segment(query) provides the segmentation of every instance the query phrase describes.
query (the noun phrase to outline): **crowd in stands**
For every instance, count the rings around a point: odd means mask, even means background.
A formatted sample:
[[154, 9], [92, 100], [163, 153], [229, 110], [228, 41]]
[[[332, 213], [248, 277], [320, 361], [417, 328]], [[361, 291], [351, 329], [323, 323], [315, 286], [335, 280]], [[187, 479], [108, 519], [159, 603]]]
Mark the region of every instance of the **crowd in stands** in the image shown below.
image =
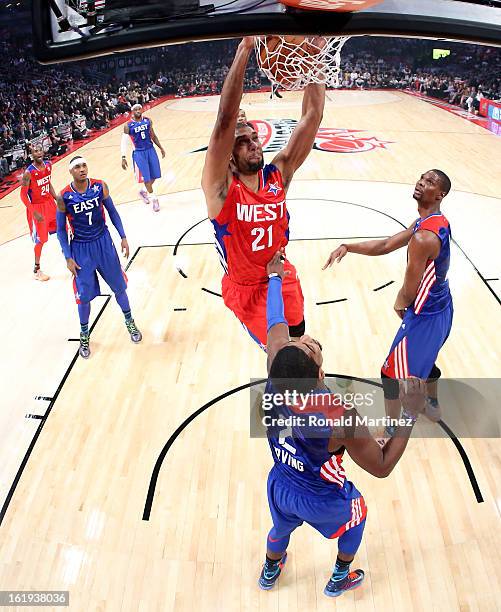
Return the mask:
[[[342, 72], [340, 80], [341, 87], [414, 89], [425, 95], [444, 100], [462, 107], [470, 112], [477, 113], [483, 96], [493, 100], [501, 100], [501, 53], [498, 49], [484, 46], [408, 39], [387, 39], [367, 38], [349, 40], [343, 51]], [[433, 61], [433, 49], [441, 46], [452, 52], [449, 55]]]
[[[134, 60], [141, 65], [143, 55], [145, 64], [134, 73], [134, 78], [119, 79], [114, 71], [100, 69], [99, 59], [43, 67], [31, 59], [25, 36], [16, 39], [10, 30], [0, 30], [0, 50], [4, 58], [0, 68], [0, 178], [26, 163], [30, 142], [43, 136], [49, 157], [64, 153], [68, 141], [85, 139], [92, 131], [106, 128], [114, 118], [129, 112], [132, 105], [138, 102], [143, 104], [163, 95], [188, 96], [220, 93], [238, 41], [220, 41], [180, 45], [134, 52]], [[432, 60], [432, 51], [439, 43], [424, 40], [365, 37], [349, 39], [343, 50], [340, 86], [347, 88], [411, 88], [476, 112], [482, 96], [501, 100], [501, 51], [490, 47], [441, 42], [452, 54], [439, 60]], [[251, 57], [245, 79], [245, 90], [256, 90], [267, 84], [260, 75], [254, 56]]]

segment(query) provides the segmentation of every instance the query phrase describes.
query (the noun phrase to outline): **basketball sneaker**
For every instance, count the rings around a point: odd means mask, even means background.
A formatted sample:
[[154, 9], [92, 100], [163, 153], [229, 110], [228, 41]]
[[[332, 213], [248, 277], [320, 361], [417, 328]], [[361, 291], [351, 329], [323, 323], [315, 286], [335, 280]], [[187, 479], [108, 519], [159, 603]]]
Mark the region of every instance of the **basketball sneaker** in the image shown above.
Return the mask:
[[126, 321], [126, 326], [131, 338], [132, 342], [137, 343], [139, 343], [142, 339], [142, 335], [140, 331], [137, 327], [133, 319], [129, 319], [131, 320]]
[[145, 204], [148, 205], [150, 204], [148, 193], [146, 189], [145, 188], [141, 188], [139, 191], [139, 195]]
[[426, 416], [430, 421], [435, 422], [440, 421], [442, 417], [442, 413], [440, 405], [436, 398], [432, 398], [428, 396], [426, 399], [424, 412]]
[[152, 200], [152, 207], [154, 212], [158, 212], [160, 209], [160, 205], [157, 197], [153, 195]]
[[362, 583], [364, 579], [364, 570], [358, 569], [350, 573], [344, 578], [340, 580], [334, 580], [334, 573], [330, 578], [324, 590], [324, 594], [330, 597], [337, 597], [343, 594], [344, 592], [358, 588]]
[[89, 334], [85, 334], [81, 332], [80, 335], [80, 341], [79, 354], [82, 358], [87, 359], [90, 355], [89, 341], [90, 337]]
[[383, 428], [380, 428], [375, 432], [374, 437], [379, 446], [382, 448], [386, 445], [391, 438], [395, 436], [396, 432], [396, 426], [391, 425], [387, 425]]
[[44, 273], [43, 273], [41, 269], [38, 269], [34, 274], [33, 278], [36, 280], [44, 282], [49, 280], [50, 278], [51, 277]]
[[283, 568], [286, 562], [287, 557], [287, 553], [284, 554], [278, 563], [269, 563], [267, 559], [264, 565], [258, 582], [259, 587], [264, 590], [270, 590], [274, 585], [280, 575]]

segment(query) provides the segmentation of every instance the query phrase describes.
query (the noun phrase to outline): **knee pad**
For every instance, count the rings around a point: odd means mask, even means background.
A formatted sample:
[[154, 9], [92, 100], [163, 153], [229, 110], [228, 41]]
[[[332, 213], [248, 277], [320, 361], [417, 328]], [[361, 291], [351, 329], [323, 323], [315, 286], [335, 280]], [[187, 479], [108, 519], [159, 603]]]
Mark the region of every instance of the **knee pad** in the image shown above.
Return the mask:
[[305, 333], [305, 321], [303, 318], [302, 322], [297, 325], [291, 326], [289, 326], [289, 333], [290, 337], [298, 337], [298, 338], [304, 335]]
[[438, 380], [441, 376], [441, 370], [434, 364], [432, 369], [428, 377], [427, 382], [432, 382]]
[[399, 398], [399, 383], [397, 379], [392, 378], [388, 377], [385, 373], [381, 371], [381, 377], [383, 388], [384, 398], [390, 400], [395, 400]]

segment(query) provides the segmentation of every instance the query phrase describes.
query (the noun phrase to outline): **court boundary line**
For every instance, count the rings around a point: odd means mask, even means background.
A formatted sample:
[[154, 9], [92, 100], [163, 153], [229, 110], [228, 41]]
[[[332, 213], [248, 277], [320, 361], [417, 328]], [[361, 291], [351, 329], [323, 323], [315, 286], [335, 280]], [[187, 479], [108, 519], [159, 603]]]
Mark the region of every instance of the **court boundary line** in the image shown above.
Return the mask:
[[[220, 401], [243, 390], [247, 389], [259, 384], [266, 383], [268, 379], [260, 379], [233, 388], [214, 398], [196, 410], [183, 421], [169, 437], [157, 458], [151, 476], [146, 497], [142, 518], [143, 521], [149, 521], [159, 475], [165, 458], [176, 440], [192, 421], [206, 410]], [[484, 500], [469, 458], [461, 443], [449, 427], [441, 420], [437, 424], [442, 428], [452, 441], [459, 453], [462, 460], [476, 499], [477, 503], [483, 503]], [[326, 373], [325, 378], [339, 378], [361, 382], [383, 388], [382, 383], [359, 377], [337, 374], [332, 374]]]
[[393, 280], [391, 280], [382, 285], [375, 288], [372, 290], [375, 292], [379, 291], [395, 283], [395, 281]]

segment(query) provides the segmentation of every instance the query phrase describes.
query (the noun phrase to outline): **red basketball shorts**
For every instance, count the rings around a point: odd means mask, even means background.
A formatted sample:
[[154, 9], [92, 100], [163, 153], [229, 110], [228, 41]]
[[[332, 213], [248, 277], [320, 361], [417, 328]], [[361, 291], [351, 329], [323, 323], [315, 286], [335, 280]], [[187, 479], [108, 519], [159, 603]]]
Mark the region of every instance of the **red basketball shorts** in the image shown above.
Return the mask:
[[49, 233], [53, 233], [57, 231], [56, 220], [56, 206], [53, 200], [51, 199], [32, 203], [33, 204], [34, 209], [44, 217], [43, 221], [37, 221], [28, 209], [26, 210], [28, 224], [31, 236], [34, 244], [42, 243], [43, 244], [47, 242]]
[[[262, 283], [255, 285], [241, 285], [232, 281], [228, 275], [224, 275], [222, 281], [222, 294], [225, 305], [232, 311], [255, 341], [259, 344], [261, 348], [265, 349], [267, 340], [267, 325], [266, 310], [268, 283]], [[289, 326], [297, 326], [304, 320], [304, 299], [299, 279], [295, 267], [287, 261], [286, 269], [292, 273], [283, 279], [282, 292], [284, 303], [284, 314]]]

